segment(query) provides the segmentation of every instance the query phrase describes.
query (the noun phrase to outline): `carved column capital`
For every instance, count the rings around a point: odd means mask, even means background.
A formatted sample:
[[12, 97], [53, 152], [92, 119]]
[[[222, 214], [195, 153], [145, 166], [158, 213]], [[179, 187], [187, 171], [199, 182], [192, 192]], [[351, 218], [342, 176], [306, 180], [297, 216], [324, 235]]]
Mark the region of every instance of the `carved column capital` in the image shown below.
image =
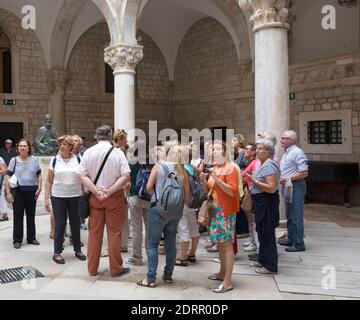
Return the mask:
[[265, 28], [282, 28], [289, 29], [289, 22], [288, 24], [290, 0], [238, 0], [238, 3], [243, 10], [251, 10], [252, 14], [250, 20], [253, 26], [253, 32], [255, 32]]
[[48, 70], [47, 76], [50, 93], [62, 95], [66, 94], [65, 93], [65, 91], [68, 80], [68, 72], [64, 70], [60, 69], [50, 69], [52, 70]]
[[131, 72], [135, 73], [135, 69], [138, 63], [142, 60], [143, 56], [143, 46], [135, 45], [129, 45], [121, 43], [115, 45], [107, 47], [105, 50], [104, 61], [111, 66], [115, 73], [120, 72]]

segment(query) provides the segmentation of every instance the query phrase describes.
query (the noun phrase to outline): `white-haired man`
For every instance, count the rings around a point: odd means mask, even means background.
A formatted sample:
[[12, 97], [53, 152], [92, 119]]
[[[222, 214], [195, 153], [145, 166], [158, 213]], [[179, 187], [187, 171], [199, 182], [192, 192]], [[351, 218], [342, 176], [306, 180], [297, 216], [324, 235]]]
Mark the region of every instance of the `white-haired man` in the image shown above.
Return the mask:
[[[125, 198], [123, 189], [130, 181], [130, 169], [124, 153], [119, 149], [114, 149], [111, 144], [112, 138], [112, 129], [105, 125], [97, 128], [96, 133], [98, 144], [88, 150], [84, 155], [81, 162], [79, 171], [81, 180], [85, 187], [92, 193], [89, 202], [90, 212], [89, 216], [88, 259], [88, 268], [89, 274], [93, 276], [97, 274], [98, 270], [103, 238], [104, 227], [106, 224], [109, 253], [110, 271], [113, 277], [123, 275], [129, 272], [130, 268], [124, 268], [121, 253], [121, 246], [122, 232], [126, 211]], [[95, 186], [94, 181], [104, 160], [108, 156], [107, 160]]]
[[285, 151], [280, 163], [281, 177], [280, 182], [284, 187], [287, 180], [290, 179], [293, 187], [292, 196], [292, 201], [290, 202], [285, 201], [285, 210], [287, 222], [288, 239], [279, 240], [280, 245], [287, 246], [286, 251], [291, 252], [305, 251], [304, 236], [304, 224], [303, 201], [306, 191], [306, 184], [304, 179], [308, 174], [307, 158], [304, 152], [296, 145], [297, 135], [295, 131], [285, 131], [281, 137], [281, 144]]

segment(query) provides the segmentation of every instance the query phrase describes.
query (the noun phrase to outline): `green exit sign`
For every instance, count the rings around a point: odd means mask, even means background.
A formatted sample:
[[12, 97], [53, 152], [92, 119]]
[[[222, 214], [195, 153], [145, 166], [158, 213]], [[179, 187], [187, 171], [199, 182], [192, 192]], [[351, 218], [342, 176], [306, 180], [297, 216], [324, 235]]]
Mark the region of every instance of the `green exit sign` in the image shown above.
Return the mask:
[[8, 106], [15, 106], [16, 104], [16, 100], [14, 99], [3, 99], [2, 104]]
[[296, 100], [296, 93], [290, 93], [289, 96], [289, 100], [292, 101]]

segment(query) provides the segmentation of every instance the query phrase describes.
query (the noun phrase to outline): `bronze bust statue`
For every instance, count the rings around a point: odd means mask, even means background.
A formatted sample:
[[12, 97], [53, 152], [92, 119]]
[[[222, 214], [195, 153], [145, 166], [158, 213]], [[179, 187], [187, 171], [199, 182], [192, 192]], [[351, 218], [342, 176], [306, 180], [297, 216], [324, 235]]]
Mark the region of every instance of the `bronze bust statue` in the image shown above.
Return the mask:
[[38, 155], [53, 155], [57, 154], [58, 150], [58, 144], [57, 140], [58, 138], [58, 134], [55, 128], [52, 127], [52, 119], [51, 115], [47, 114], [44, 117], [44, 121], [43, 126], [39, 128], [37, 135], [35, 139], [35, 143], [36, 151]]

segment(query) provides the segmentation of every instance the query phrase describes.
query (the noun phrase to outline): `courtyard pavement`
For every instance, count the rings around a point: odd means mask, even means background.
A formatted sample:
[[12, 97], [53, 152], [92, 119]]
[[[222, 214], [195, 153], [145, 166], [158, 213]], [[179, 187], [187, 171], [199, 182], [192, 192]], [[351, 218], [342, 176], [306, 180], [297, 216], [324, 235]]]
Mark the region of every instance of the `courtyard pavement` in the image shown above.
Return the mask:
[[[101, 258], [98, 276], [92, 277], [88, 275], [86, 263], [75, 258], [72, 248], [67, 239], [63, 256], [66, 262], [63, 266], [52, 262], [53, 242], [49, 237], [49, 215], [38, 215], [36, 218], [37, 238], [42, 245], [34, 246], [25, 244], [18, 250], [12, 247], [12, 220], [0, 223], [0, 270], [23, 266], [33, 266], [46, 277], [33, 280], [26, 280], [0, 285], [0, 300], [19, 299], [67, 300], [72, 299], [96, 300], [109, 299], [146, 300], [223, 300], [302, 300], [306, 299], [317, 300], [360, 299], [360, 227], [341, 227], [338, 223], [327, 221], [305, 221], [305, 230], [307, 251], [297, 253], [286, 253], [283, 246], [278, 246], [279, 262], [279, 272], [276, 276], [259, 275], [249, 266], [248, 253], [243, 252], [242, 244], [246, 239], [238, 239], [240, 252], [236, 258], [233, 275], [233, 290], [223, 294], [217, 294], [210, 291], [220, 283], [206, 279], [208, 275], [218, 271], [219, 264], [213, 260], [218, 256], [217, 253], [207, 253], [204, 247], [206, 235], [202, 234], [197, 255], [197, 262], [186, 267], [175, 266], [174, 283], [166, 286], [159, 276], [157, 288], [151, 289], [137, 286], [135, 282], [146, 274], [146, 266], [130, 266], [132, 272], [119, 278], [111, 278], [108, 266], [108, 258]], [[326, 216], [331, 216], [331, 206], [305, 206], [309, 216], [323, 212]], [[164, 264], [164, 255], [160, 255], [158, 275], [161, 275]], [[86, 254], [87, 231], [82, 231], [82, 239], [85, 243], [83, 250]], [[131, 238], [128, 253], [123, 254], [124, 260], [131, 255]], [[354, 208], [354, 217], [360, 218], [360, 209]], [[348, 209], [336, 206], [336, 211]]]

